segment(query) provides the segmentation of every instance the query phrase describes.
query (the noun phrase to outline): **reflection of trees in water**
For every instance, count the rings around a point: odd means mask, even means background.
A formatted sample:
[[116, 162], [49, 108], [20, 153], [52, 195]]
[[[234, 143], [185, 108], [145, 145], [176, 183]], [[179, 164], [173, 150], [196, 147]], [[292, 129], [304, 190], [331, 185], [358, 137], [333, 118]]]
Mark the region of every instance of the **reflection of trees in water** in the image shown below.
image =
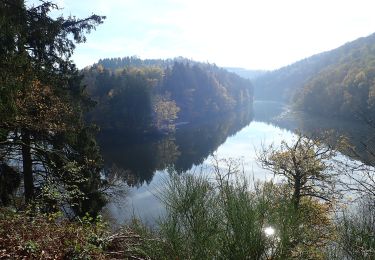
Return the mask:
[[[136, 186], [141, 184], [144, 182], [151, 182], [153, 175], [156, 170], [161, 170], [172, 164], [180, 153], [174, 141], [173, 137], [168, 137], [158, 140], [143, 140], [138, 137], [134, 137], [124, 136], [119, 133], [112, 133], [111, 134], [103, 133], [103, 137], [100, 138], [101, 147], [105, 163], [105, 168], [117, 168], [116, 172], [129, 186]], [[111, 173], [111, 169], [106, 172]]]
[[226, 141], [227, 137], [233, 135], [251, 122], [252, 118], [252, 113], [250, 107], [234, 113], [226, 114], [219, 118], [215, 118], [198, 123], [185, 125], [176, 131], [176, 133], [157, 140], [143, 137], [127, 136], [113, 132], [104, 132], [99, 136], [99, 140], [106, 166], [110, 169], [114, 164], [118, 168], [122, 169], [121, 173], [123, 180], [132, 186], [140, 185], [145, 182], [150, 183], [156, 170], [163, 170], [169, 167], [174, 167], [179, 173], [190, 169], [195, 165], [199, 165], [223, 143]]
[[[174, 167], [178, 172], [188, 171], [194, 165], [199, 165], [222, 144], [226, 141], [227, 137], [233, 135], [251, 122], [253, 113], [249, 108], [236, 113], [227, 114], [220, 118], [214, 118], [198, 123], [184, 125], [178, 129], [175, 134], [155, 140], [151, 138], [128, 136], [118, 132], [102, 132], [100, 138], [101, 147], [107, 168], [115, 165], [122, 170], [121, 177], [131, 186], [151, 182], [155, 171], [165, 169], [170, 166]], [[304, 113], [292, 111], [283, 104], [275, 102], [258, 101], [254, 103], [254, 120], [264, 122], [291, 131], [299, 130], [308, 136], [317, 135], [331, 130], [332, 135], [331, 142], [335, 142], [339, 136], [346, 136], [350, 145], [355, 148], [362, 161], [368, 161], [369, 157], [366, 147], [362, 144], [375, 144], [369, 141], [373, 136], [373, 128], [359, 122], [346, 121], [335, 119], [329, 119]], [[354, 156], [349, 149], [341, 152], [352, 157]]]
[[326, 135], [327, 131], [329, 131], [331, 135], [329, 142], [334, 145], [342, 136], [346, 137], [349, 145], [347, 149], [341, 149], [340, 152], [352, 158], [358, 159], [368, 164], [373, 164], [373, 157], [369, 151], [375, 151], [375, 142], [374, 127], [367, 124], [363, 121], [355, 121], [343, 120], [335, 118], [329, 118], [291, 110], [281, 103], [264, 101], [262, 102], [254, 102], [254, 120], [261, 121], [294, 132], [298, 130], [308, 136], [316, 136], [318, 137], [323, 134]]
[[202, 123], [186, 127], [176, 132], [176, 143], [182, 155], [178, 157], [174, 164], [175, 169], [179, 172], [183, 172], [189, 170], [194, 165], [200, 165], [210, 155], [217, 150], [218, 147], [225, 142], [227, 138], [235, 134], [252, 121], [252, 112], [249, 108], [235, 113], [228, 114], [220, 118], [213, 119]]
[[347, 140], [347, 146], [341, 146], [340, 152], [352, 158], [360, 160], [368, 164], [373, 164], [367, 145], [374, 146], [374, 129], [363, 122], [357, 121], [350, 121], [334, 119], [330, 119], [303, 114], [302, 114], [296, 116], [299, 128], [302, 131], [311, 136], [318, 136], [325, 132], [330, 131], [331, 135], [329, 142], [334, 145], [344, 136]]

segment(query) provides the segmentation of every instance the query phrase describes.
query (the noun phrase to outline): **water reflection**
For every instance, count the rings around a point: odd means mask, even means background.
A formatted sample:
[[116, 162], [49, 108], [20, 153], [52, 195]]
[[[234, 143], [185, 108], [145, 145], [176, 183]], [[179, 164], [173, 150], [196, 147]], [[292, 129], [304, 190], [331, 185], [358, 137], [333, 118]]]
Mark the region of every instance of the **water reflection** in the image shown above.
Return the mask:
[[[324, 118], [293, 111], [287, 106], [280, 103], [264, 101], [255, 101], [253, 112], [246, 110], [196, 124], [186, 125], [179, 128], [175, 134], [158, 140], [143, 138], [127, 137], [117, 133], [102, 133], [100, 141], [107, 169], [114, 165], [121, 169], [121, 178], [132, 187], [126, 198], [120, 199], [119, 203], [109, 203], [106, 208], [108, 213], [119, 224], [132, 217], [133, 213], [151, 225], [159, 215], [163, 214], [164, 210], [155, 195], [167, 176], [165, 169], [169, 167], [173, 167], [180, 172], [186, 171], [195, 166], [199, 167], [210, 163], [208, 157], [213, 153], [217, 154], [219, 158], [243, 158], [245, 165], [244, 169], [246, 174], [250, 174], [254, 179], [263, 181], [274, 176], [257, 166], [255, 150], [260, 149], [262, 144], [266, 146], [272, 143], [278, 144], [283, 140], [290, 141], [297, 129], [308, 135], [316, 135], [331, 129], [335, 135], [345, 135], [349, 137], [349, 142], [360, 151], [361, 144], [372, 136], [372, 128], [363, 124]], [[349, 154], [349, 150], [344, 152]]]
[[287, 130], [293, 132], [299, 131], [308, 136], [322, 136], [329, 132], [330, 137], [327, 141], [334, 146], [341, 137], [346, 137], [348, 146], [346, 147], [341, 147], [340, 152], [354, 159], [360, 160], [366, 164], [370, 165], [374, 165], [375, 137], [374, 133], [375, 127], [367, 123], [363, 120], [353, 121], [344, 120], [336, 118], [328, 118], [320, 116], [308, 114], [300, 111], [294, 111], [289, 107], [281, 103], [264, 101], [254, 102], [254, 120], [264, 122]]
[[[140, 187], [144, 183], [150, 184], [156, 171], [162, 171], [171, 166], [179, 172], [187, 171], [195, 165], [200, 165], [225, 142], [229, 136], [237, 135], [233, 145], [224, 147], [228, 150], [224, 154], [232, 157], [241, 156], [255, 156], [248, 146], [253, 150], [260, 146], [266, 139], [278, 143], [283, 139], [289, 139], [293, 132], [300, 131], [309, 136], [319, 135], [330, 130], [332, 135], [331, 142], [333, 143], [341, 136], [346, 136], [351, 147], [355, 148], [356, 155], [349, 149], [341, 150], [342, 153], [370, 164], [375, 161], [368, 150], [375, 146], [373, 135], [374, 128], [361, 122], [356, 122], [325, 118], [294, 111], [284, 104], [271, 101], [255, 101], [253, 110], [248, 109], [235, 113], [228, 114], [220, 118], [211, 119], [200, 123], [183, 125], [178, 128], [175, 134], [159, 139], [143, 137], [127, 136], [120, 132], [114, 132], [102, 131], [99, 138], [106, 169], [115, 167], [121, 169], [121, 178], [130, 186]], [[261, 122], [268, 125], [254, 124], [248, 129], [244, 129], [238, 136], [238, 132], [250, 123], [252, 119], [256, 122]], [[247, 150], [241, 149], [245, 145]]]
[[201, 165], [207, 157], [217, 150], [218, 147], [225, 142], [227, 138], [235, 134], [240, 130], [251, 122], [253, 116], [250, 108], [237, 112], [224, 115], [222, 117], [210, 119], [203, 122], [183, 125], [177, 129], [176, 133], [157, 140], [145, 137], [126, 136], [119, 132], [102, 132], [98, 138], [104, 159], [106, 168], [116, 167], [122, 169], [122, 178], [131, 186], [140, 186], [144, 183], [149, 184], [152, 180], [154, 173], [159, 170], [164, 170], [169, 167], [173, 167], [177, 172], [183, 172], [190, 169], [195, 165]]

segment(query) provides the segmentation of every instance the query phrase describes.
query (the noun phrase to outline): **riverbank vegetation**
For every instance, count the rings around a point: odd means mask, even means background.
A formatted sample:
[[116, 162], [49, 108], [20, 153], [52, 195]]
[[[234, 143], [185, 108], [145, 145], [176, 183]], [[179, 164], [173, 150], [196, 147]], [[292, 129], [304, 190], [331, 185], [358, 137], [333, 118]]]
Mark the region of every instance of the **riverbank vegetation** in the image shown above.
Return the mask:
[[[166, 208], [166, 213], [160, 220], [156, 230], [140, 229], [142, 236], [154, 238], [154, 246], [140, 245], [150, 259], [167, 259], [171, 258], [186, 259], [209, 259], [213, 258], [228, 259], [373, 259], [375, 255], [374, 219], [375, 213], [373, 190], [357, 189], [343, 190], [340, 185], [351, 181], [351, 179], [333, 182], [331, 178], [338, 177], [340, 167], [330, 165], [335, 152], [332, 148], [316, 140], [312, 140], [300, 135], [293, 144], [282, 143], [280, 147], [271, 146], [259, 152], [259, 161], [274, 174], [284, 176], [277, 182], [272, 181], [255, 183], [245, 177], [238, 162], [231, 160], [213, 160], [212, 172], [176, 174], [172, 173], [159, 195]], [[357, 197], [352, 201], [347, 201], [347, 195]], [[369, 184], [373, 184], [373, 179], [361, 180]], [[326, 189], [331, 183], [337, 186]]]
[[[373, 259], [375, 252], [375, 239], [373, 235], [375, 210], [373, 194], [365, 189], [355, 190], [360, 197], [356, 200], [356, 204], [344, 203], [334, 196], [340, 194], [340, 189], [336, 189], [334, 194], [330, 192], [323, 197], [320, 188], [324, 188], [332, 180], [324, 178], [330, 173], [334, 174], [337, 168], [328, 167], [329, 160], [334, 151], [323, 143], [317, 142], [300, 135], [293, 144], [282, 143], [280, 147], [272, 146], [259, 152], [260, 163], [277, 162], [270, 168], [275, 175], [282, 175], [286, 177], [278, 181], [256, 182], [249, 180], [243, 172], [239, 161], [214, 158], [211, 168], [201, 172], [181, 173], [172, 170], [157, 194], [167, 210], [154, 227], [148, 227], [135, 219], [127, 225], [116, 231], [112, 231], [100, 218], [94, 219], [87, 215], [72, 222], [63, 219], [58, 213], [50, 214], [35, 214], [35, 210], [30, 212], [18, 213], [3, 210], [0, 225], [1, 238], [4, 246], [0, 250], [3, 256], [25, 256], [31, 258], [66, 257], [80, 259], [207, 259], [215, 258], [226, 259], [306, 259]], [[366, 182], [372, 184], [371, 179]], [[62, 233], [61, 240], [57, 240]]]
[[[250, 82], [213, 65], [178, 59], [170, 61], [131, 58], [104, 60], [80, 73], [71, 59], [75, 45], [86, 41], [85, 35], [102, 23], [105, 17], [95, 15], [82, 19], [74, 17], [51, 17], [50, 12], [59, 9], [54, 3], [42, 0], [38, 6], [27, 6], [23, 0], [0, 0], [0, 216], [0, 259], [7, 259], [375, 259], [374, 168], [375, 159], [359, 167], [349, 163], [336, 169], [328, 163], [337, 153], [324, 142], [301, 135], [291, 144], [284, 142], [278, 147], [270, 147], [260, 151], [258, 161], [280, 179], [260, 183], [247, 179], [238, 163], [232, 160], [214, 160], [211, 170], [193, 173], [185, 172], [189, 167], [183, 164], [170, 170], [168, 178], [158, 194], [167, 211], [151, 229], [136, 219], [114, 232], [98, 214], [107, 201], [106, 190], [113, 191], [114, 186], [110, 185], [111, 177], [116, 181], [116, 172], [111, 175], [102, 167], [103, 161], [95, 137], [97, 127], [87, 123], [85, 118], [106, 128], [123, 129], [144, 134], [155, 130], [168, 132], [174, 130], [176, 120], [186, 121], [203, 120], [244, 107], [251, 107], [253, 96]], [[208, 154], [230, 134], [238, 130], [228, 122], [207, 130], [197, 129], [192, 135], [211, 136], [212, 131], [224, 132], [210, 145], [187, 140], [185, 144], [165, 141], [161, 146], [170, 145], [175, 152], [177, 145], [202, 146], [200, 154]], [[354, 69], [348, 78], [349, 91], [363, 87], [365, 96], [372, 94], [372, 70], [358, 71]], [[357, 204], [344, 209], [340, 197], [345, 192], [356, 194]], [[179, 154], [152, 153], [167, 158], [161, 169], [177, 160]], [[247, 109], [243, 116], [237, 114], [237, 120], [246, 125], [251, 113]], [[203, 158], [195, 154], [197, 149], [188, 149], [191, 157], [189, 165]], [[88, 112], [95, 103], [92, 98], [98, 102], [97, 107]], [[82, 84], [83, 76], [87, 86], [86, 91]], [[368, 145], [368, 154], [375, 155]]]

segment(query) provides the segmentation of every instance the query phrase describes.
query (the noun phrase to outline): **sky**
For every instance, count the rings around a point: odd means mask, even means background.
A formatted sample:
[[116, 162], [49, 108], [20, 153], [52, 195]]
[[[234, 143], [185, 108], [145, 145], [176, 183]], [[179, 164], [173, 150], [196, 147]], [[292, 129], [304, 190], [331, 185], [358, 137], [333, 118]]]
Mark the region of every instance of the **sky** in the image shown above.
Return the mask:
[[[136, 56], [143, 58], [171, 58], [181, 56], [203, 62], [215, 63], [219, 66], [272, 70], [321, 52], [330, 50], [355, 39], [375, 33], [375, 0], [369, 0], [55, 0], [63, 9], [56, 12], [83, 18], [94, 13], [107, 16], [106, 21], [87, 37], [87, 42], [77, 46], [73, 59], [79, 68], [93, 64], [101, 58]], [[27, 0], [29, 6], [38, 0]]]

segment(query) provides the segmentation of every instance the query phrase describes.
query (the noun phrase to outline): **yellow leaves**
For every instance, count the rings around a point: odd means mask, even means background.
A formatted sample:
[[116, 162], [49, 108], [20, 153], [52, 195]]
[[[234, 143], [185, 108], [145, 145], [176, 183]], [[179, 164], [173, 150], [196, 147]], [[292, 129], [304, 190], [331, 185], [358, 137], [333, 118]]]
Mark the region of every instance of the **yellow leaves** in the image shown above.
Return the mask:
[[58, 132], [67, 130], [68, 126], [67, 122], [72, 123], [73, 111], [68, 102], [55, 94], [51, 87], [41, 84], [40, 81], [33, 80], [30, 85], [17, 92], [16, 99], [17, 112], [16, 123], [35, 130], [42, 130]]
[[366, 81], [367, 79], [366, 75], [364, 71], [360, 71], [360, 72], [356, 74], [354, 81], [355, 84], [358, 85], [361, 83]]
[[155, 121], [156, 125], [159, 129], [166, 128], [172, 131], [174, 127], [173, 122], [177, 119], [177, 115], [180, 110], [180, 108], [176, 105], [175, 101], [169, 100], [168, 98], [159, 96], [161, 97], [157, 97], [156, 101], [154, 103], [153, 109], [155, 113]]

